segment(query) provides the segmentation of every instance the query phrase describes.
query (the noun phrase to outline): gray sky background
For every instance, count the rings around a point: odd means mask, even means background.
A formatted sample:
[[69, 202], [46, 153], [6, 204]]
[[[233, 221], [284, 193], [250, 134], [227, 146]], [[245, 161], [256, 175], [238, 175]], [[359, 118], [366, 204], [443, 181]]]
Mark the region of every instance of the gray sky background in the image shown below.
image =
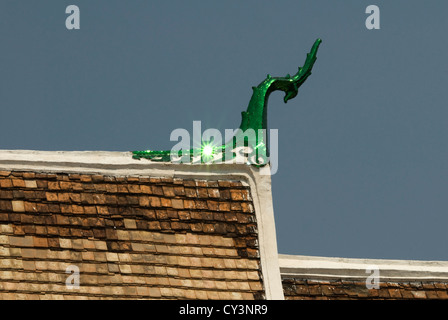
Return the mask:
[[[202, 120], [202, 128], [237, 128], [251, 96], [251, 87], [259, 84], [267, 74], [278, 76], [297, 72], [316, 38], [323, 39], [312, 75], [302, 87], [298, 96], [285, 105], [279, 92], [272, 94], [269, 103], [269, 127], [279, 129], [279, 172], [271, 178], [279, 249], [280, 253], [329, 256], [403, 259], [448, 260], [448, 108], [448, 39], [448, 2], [439, 0], [425, 1], [398, 0], [390, 1], [330, 0], [258, 1], [162, 1], [2, 0], [0, 4], [0, 120], [0, 149], [133, 151], [149, 149], [168, 150], [175, 144], [168, 139], [172, 130], [178, 128], [192, 129], [192, 120]], [[81, 30], [65, 29], [65, 8], [72, 3], [80, 7]], [[379, 5], [381, 12], [381, 30], [367, 30], [365, 8], [371, 4]]]

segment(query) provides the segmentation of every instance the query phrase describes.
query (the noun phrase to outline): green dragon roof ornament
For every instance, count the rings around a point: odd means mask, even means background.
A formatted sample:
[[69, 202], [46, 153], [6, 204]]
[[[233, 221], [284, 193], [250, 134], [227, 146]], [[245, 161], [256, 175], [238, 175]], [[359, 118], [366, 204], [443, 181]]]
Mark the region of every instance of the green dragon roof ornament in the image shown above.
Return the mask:
[[[316, 55], [322, 39], [317, 39], [308, 54], [303, 67], [299, 67], [297, 73], [293, 76], [287, 75], [284, 77], [272, 77], [268, 74], [266, 79], [256, 87], [252, 87], [253, 91], [247, 110], [242, 112], [242, 120], [239, 128], [233, 138], [223, 145], [205, 149], [203, 144], [201, 148], [195, 148], [187, 150], [171, 151], [156, 151], [150, 150], [133, 152], [133, 158], [138, 159], [145, 158], [154, 161], [170, 162], [174, 158], [183, 157], [189, 160], [190, 163], [210, 163], [211, 157], [215, 163], [216, 160], [225, 161], [234, 159], [236, 153], [243, 155], [252, 159], [249, 163], [257, 166], [262, 166], [268, 163], [269, 152], [266, 145], [267, 139], [267, 107], [269, 95], [273, 92], [279, 90], [285, 92], [284, 101], [285, 103], [296, 96], [299, 88], [311, 74], [311, 71], [317, 58]], [[264, 132], [253, 137], [246, 133], [252, 130], [256, 133]], [[194, 160], [199, 158], [199, 162]]]

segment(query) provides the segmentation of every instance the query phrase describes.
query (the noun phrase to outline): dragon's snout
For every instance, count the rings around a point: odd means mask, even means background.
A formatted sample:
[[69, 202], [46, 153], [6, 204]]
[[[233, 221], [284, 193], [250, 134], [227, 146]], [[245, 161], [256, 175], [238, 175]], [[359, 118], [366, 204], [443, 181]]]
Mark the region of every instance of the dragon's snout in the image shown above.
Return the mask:
[[298, 93], [298, 89], [294, 89], [296, 90], [290, 90], [286, 92], [284, 98], [284, 102], [287, 103], [287, 101], [295, 97]]

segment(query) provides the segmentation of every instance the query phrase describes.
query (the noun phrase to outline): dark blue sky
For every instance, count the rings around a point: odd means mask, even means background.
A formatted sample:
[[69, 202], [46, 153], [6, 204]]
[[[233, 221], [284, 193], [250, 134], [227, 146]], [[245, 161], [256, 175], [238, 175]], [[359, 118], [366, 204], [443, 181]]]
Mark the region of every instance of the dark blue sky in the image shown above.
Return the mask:
[[[172, 130], [178, 128], [191, 130], [193, 120], [202, 120], [202, 128], [237, 128], [251, 96], [251, 87], [260, 83], [268, 73], [276, 77], [296, 72], [317, 37], [323, 40], [313, 74], [301, 88], [298, 96], [285, 105], [279, 91], [270, 96], [269, 127], [279, 130], [279, 172], [271, 178], [279, 248], [280, 253], [349, 257], [448, 260], [448, 145], [448, 89], [447, 2], [402, 0], [388, 1], [281, 1], [149, 1], [138, 0], [9, 1], [0, 2], [0, 37], [2, 46], [0, 64], [0, 149], [131, 151], [149, 149], [169, 150], [174, 145], [169, 139]], [[80, 7], [81, 30], [65, 29], [65, 8], [72, 3]], [[381, 30], [367, 30], [365, 8], [373, 3], [381, 9]]]

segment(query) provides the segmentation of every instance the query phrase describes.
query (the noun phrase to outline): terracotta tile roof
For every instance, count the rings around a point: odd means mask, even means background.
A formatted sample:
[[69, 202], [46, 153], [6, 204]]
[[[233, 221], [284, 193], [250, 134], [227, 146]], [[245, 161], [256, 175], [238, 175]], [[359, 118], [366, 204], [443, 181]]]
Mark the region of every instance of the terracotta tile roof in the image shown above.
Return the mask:
[[[31, 299], [48, 298], [52, 299], [125, 298], [174, 299], [260, 299], [264, 297], [261, 275], [256, 223], [250, 188], [238, 181], [212, 181], [157, 177], [123, 177], [87, 174], [5, 171], [0, 171], [0, 299]], [[66, 270], [72, 264], [80, 269], [80, 289], [67, 288], [65, 282], [68, 276]]]
[[[195, 166], [138, 162], [130, 158], [129, 153], [77, 152], [0, 151], [0, 299], [266, 299], [412, 299], [448, 299], [448, 262], [400, 260], [338, 258], [278, 254], [269, 177], [248, 166]], [[365, 282], [374, 269], [379, 271], [380, 289], [368, 289]], [[79, 270], [80, 286], [75, 289], [65, 283]]]
[[405, 260], [342, 258], [306, 256], [280, 255], [280, 265], [284, 294], [286, 299], [316, 300], [329, 299], [335, 300], [350, 299], [448, 299], [448, 263], [444, 261], [427, 261]]
[[295, 278], [284, 278], [282, 281], [285, 295], [285, 299], [292, 300], [349, 300], [353, 299], [357, 300], [361, 299], [388, 300], [392, 299], [396, 300], [423, 299], [448, 299], [448, 282], [432, 281], [416, 281], [408, 282], [404, 281], [396, 282], [379, 282], [379, 289], [367, 289], [365, 281], [335, 280], [315, 280]]

